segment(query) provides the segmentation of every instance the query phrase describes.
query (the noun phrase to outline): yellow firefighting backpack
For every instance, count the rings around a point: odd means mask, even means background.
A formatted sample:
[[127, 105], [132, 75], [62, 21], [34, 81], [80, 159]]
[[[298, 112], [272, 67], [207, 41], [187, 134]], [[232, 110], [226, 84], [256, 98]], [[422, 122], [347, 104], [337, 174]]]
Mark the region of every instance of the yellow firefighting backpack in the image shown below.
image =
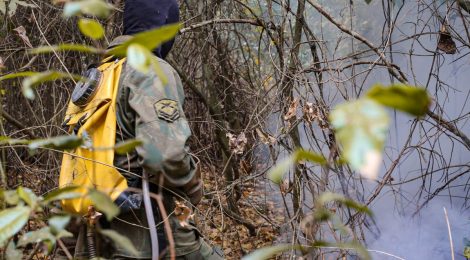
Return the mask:
[[105, 60], [100, 67], [89, 69], [87, 73], [90, 80], [78, 83], [74, 91], [65, 116], [64, 125], [69, 131], [84, 139], [84, 144], [70, 152], [64, 153], [59, 180], [59, 187], [78, 186], [78, 191], [84, 195], [80, 198], [62, 201], [62, 207], [65, 211], [76, 214], [86, 214], [88, 207], [93, 203], [85, 196], [91, 187], [109, 196], [114, 200], [127, 188], [126, 179], [113, 167], [116, 132], [116, 102], [121, 71], [125, 59], [109, 61]]

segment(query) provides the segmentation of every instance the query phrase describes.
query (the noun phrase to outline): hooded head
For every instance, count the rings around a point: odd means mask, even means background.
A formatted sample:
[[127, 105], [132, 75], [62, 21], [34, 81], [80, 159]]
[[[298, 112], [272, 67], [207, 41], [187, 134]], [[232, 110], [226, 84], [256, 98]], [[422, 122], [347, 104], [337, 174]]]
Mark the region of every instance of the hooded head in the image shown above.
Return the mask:
[[[165, 25], [179, 22], [179, 9], [176, 0], [125, 0], [124, 17], [124, 35], [132, 35], [141, 32], [160, 27]], [[165, 58], [173, 46], [174, 40], [165, 43], [154, 51], [155, 55], [163, 59]]]

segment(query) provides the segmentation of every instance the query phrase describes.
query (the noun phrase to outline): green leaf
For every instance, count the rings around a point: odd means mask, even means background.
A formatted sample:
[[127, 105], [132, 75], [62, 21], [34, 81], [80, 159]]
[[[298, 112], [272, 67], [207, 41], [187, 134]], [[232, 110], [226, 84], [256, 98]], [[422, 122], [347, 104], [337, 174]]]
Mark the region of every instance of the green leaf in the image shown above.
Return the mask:
[[326, 203], [334, 201], [344, 205], [349, 208], [355, 209], [356, 210], [367, 214], [372, 217], [372, 212], [368, 207], [357, 202], [351, 199], [347, 198], [340, 194], [328, 192], [324, 192], [326, 193], [321, 194], [319, 198], [318, 199], [318, 204], [323, 205], [327, 204]]
[[6, 14], [6, 5], [5, 0], [0, 0], [0, 13], [4, 15]]
[[101, 18], [105, 18], [109, 16], [110, 12], [113, 6], [102, 0], [83, 0], [81, 1], [67, 2], [64, 7], [63, 13], [65, 17], [71, 17], [76, 15], [83, 14], [94, 16]]
[[52, 217], [51, 217], [48, 222], [50, 229], [51, 227], [51, 232], [55, 235], [59, 234], [63, 231], [70, 221], [71, 220], [71, 216], [67, 215], [57, 215]]
[[286, 244], [282, 244], [280, 245], [266, 247], [259, 249], [243, 257], [242, 260], [261, 260], [273, 258], [278, 254], [289, 251], [294, 250], [299, 250], [303, 248], [302, 246], [296, 245]]
[[138, 71], [145, 74], [149, 72], [150, 67], [152, 64], [151, 60], [153, 59], [153, 56], [150, 51], [143, 47], [142, 45], [138, 44], [132, 44], [128, 47], [127, 52], [127, 60], [128, 64]]
[[39, 148], [51, 148], [59, 150], [70, 150], [78, 147], [83, 143], [83, 139], [75, 135], [68, 135], [64, 136], [60, 136], [44, 139], [35, 140], [30, 142], [28, 146], [30, 150], [35, 150]]
[[117, 154], [124, 155], [134, 150], [135, 150], [135, 148], [142, 145], [144, 143], [140, 140], [136, 139], [131, 139], [117, 144], [116, 146], [115, 144], [114, 150]]
[[38, 201], [38, 197], [36, 196], [32, 190], [20, 186], [17, 190], [18, 196], [24, 201], [33, 209], [36, 207]]
[[23, 258], [23, 256], [22, 251], [17, 249], [15, 244], [14, 241], [10, 241], [7, 246], [6, 251], [6, 260], [22, 260]]
[[388, 131], [389, 123], [389, 117], [383, 106], [372, 100], [368, 99], [363, 99], [351, 102], [337, 106], [332, 112], [330, 116], [330, 121], [335, 130], [337, 140], [343, 147], [342, 155], [350, 165], [352, 169], [359, 171], [364, 178], [372, 179], [376, 179], [382, 160], [382, 151]]
[[24, 72], [14, 73], [8, 74], [4, 76], [0, 77], [0, 81], [22, 77], [28, 77], [39, 74], [38, 72], [26, 71]]
[[45, 195], [44, 200], [46, 203], [59, 200], [65, 200], [78, 198], [82, 197], [82, 193], [78, 192], [79, 187], [75, 186], [68, 186], [68, 187], [57, 189]]
[[470, 247], [466, 246], [464, 249], [463, 256], [464, 254], [464, 257], [468, 258], [466, 259], [470, 258]]
[[280, 184], [282, 180], [284, 175], [295, 165], [295, 157], [291, 155], [275, 165], [274, 167], [270, 169], [267, 175], [270, 180], [275, 183], [279, 185]]
[[27, 98], [32, 100], [36, 97], [32, 88], [38, 85], [48, 81], [53, 81], [64, 78], [76, 78], [80, 80], [81, 76], [75, 75], [75, 76], [65, 73], [57, 71], [45, 71], [47, 72], [43, 72], [32, 75], [23, 80], [23, 85], [22, 89], [23, 95]]
[[326, 160], [323, 156], [307, 150], [299, 149], [301, 150], [296, 151], [296, 155], [295, 155], [297, 163], [298, 162], [303, 161], [305, 160], [310, 162], [315, 163], [322, 165], [326, 164], [327, 161]]
[[29, 50], [28, 53], [33, 54], [41, 54], [54, 52], [65, 51], [73, 51], [87, 53], [100, 54], [104, 54], [105, 51], [101, 49], [96, 48], [92, 46], [83, 45], [79, 44], [59, 44], [61, 45], [47, 46], [43, 46], [33, 49]]
[[89, 198], [93, 201], [93, 205], [95, 206], [98, 211], [100, 211], [106, 215], [108, 221], [111, 221], [114, 217], [118, 215], [120, 211], [119, 208], [114, 203], [109, 196], [99, 191], [94, 189], [90, 189], [88, 195]]
[[431, 99], [427, 93], [426, 89], [396, 84], [388, 87], [378, 84], [376, 84], [368, 91], [367, 96], [372, 99], [386, 106], [408, 113], [415, 116], [421, 116], [425, 115], [428, 110], [431, 103]]
[[123, 236], [115, 231], [113, 230], [100, 230], [100, 233], [105, 236], [111, 239], [117, 248], [119, 248], [134, 256], [138, 256], [140, 254], [139, 253], [134, 246], [132, 241], [127, 237]]
[[45, 241], [51, 241], [54, 245], [56, 240], [49, 227], [43, 227], [41, 229], [29, 232], [24, 235], [19, 239], [18, 243], [18, 247], [23, 247], [29, 244], [42, 242]]
[[94, 20], [90, 19], [83, 18], [78, 21], [78, 25], [80, 30], [84, 35], [88, 37], [96, 40], [101, 39], [104, 35], [105, 32], [103, 28], [100, 23]]
[[294, 166], [299, 162], [305, 160], [310, 162], [315, 163], [322, 165], [326, 163], [326, 159], [322, 156], [307, 150], [299, 149], [288, 157], [284, 159], [279, 163], [276, 164], [268, 173], [268, 178], [276, 184], [280, 184], [282, 180], [284, 175]]
[[133, 44], [139, 44], [143, 46], [146, 50], [152, 51], [165, 42], [173, 39], [178, 32], [181, 27], [181, 24], [177, 24], [167, 25], [151, 30], [139, 33], [134, 35], [131, 39], [116, 47], [109, 50], [109, 54], [111, 54], [120, 57], [125, 57], [127, 53], [128, 48]]
[[12, 205], [16, 205], [19, 203], [20, 199], [16, 190], [2, 190], [1, 193], [1, 195], [3, 199], [7, 204]]
[[6, 209], [0, 212], [0, 244], [2, 244], [11, 237], [21, 230], [28, 220], [31, 210], [28, 206], [17, 206], [13, 208]]

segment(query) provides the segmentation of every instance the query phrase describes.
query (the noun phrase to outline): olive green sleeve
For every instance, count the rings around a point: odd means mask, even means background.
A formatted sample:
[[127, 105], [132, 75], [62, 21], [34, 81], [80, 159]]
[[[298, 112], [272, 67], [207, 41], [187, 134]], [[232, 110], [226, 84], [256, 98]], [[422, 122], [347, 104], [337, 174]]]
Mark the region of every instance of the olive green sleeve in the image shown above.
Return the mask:
[[183, 112], [183, 106], [184, 98], [181, 80], [170, 65], [160, 60], [160, 65], [167, 77], [169, 83], [164, 86], [158, 77], [153, 74], [145, 75], [127, 67], [123, 73], [130, 75], [123, 75], [124, 82], [130, 90], [128, 101], [129, 106], [135, 111], [135, 137], [143, 141], [143, 145], [137, 148], [140, 164], [153, 178], [157, 178], [162, 172], [165, 178], [165, 185], [172, 187], [182, 187], [191, 182], [194, 177], [195, 173], [194, 167], [187, 143], [191, 133], [189, 125]]

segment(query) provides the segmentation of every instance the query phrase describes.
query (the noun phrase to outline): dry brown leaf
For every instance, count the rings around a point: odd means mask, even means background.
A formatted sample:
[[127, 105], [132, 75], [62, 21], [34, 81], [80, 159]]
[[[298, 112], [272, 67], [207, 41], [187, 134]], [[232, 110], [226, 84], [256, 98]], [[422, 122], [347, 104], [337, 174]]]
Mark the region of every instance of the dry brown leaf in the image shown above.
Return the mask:
[[189, 221], [194, 218], [194, 214], [192, 214], [192, 210], [188, 207], [186, 206], [184, 202], [176, 201], [175, 202], [175, 209], [174, 213], [178, 220], [180, 225], [183, 227], [188, 227], [190, 226]]
[[294, 100], [290, 105], [288, 110], [284, 116], [284, 120], [286, 121], [290, 121], [291, 119], [295, 119], [296, 117], [296, 113], [299, 101], [298, 99], [294, 99]]
[[3, 60], [1, 56], [0, 58], [0, 71], [5, 68], [5, 65]]
[[443, 23], [439, 32], [439, 38], [437, 48], [447, 54], [455, 54], [457, 49], [454, 40], [453, 40], [451, 35], [448, 31], [447, 26], [447, 22]]
[[251, 164], [249, 164], [251, 163], [245, 160], [241, 160], [239, 164], [239, 166], [241, 170], [242, 173], [247, 175], [251, 173], [252, 172], [252, 168], [253, 168]]
[[280, 190], [283, 195], [287, 195], [285, 194], [289, 193], [290, 189], [290, 181], [288, 179], [284, 179], [280, 185]]
[[312, 123], [315, 119], [319, 118], [318, 108], [314, 107], [313, 103], [307, 102], [306, 102], [303, 108], [303, 112], [305, 120], [310, 123]]
[[256, 132], [262, 143], [272, 146], [272, 145], [276, 144], [277, 141], [276, 138], [264, 132], [258, 128], [257, 127]]
[[226, 135], [229, 139], [229, 147], [231, 151], [235, 154], [236, 154], [240, 155], [244, 153], [248, 141], [244, 133], [241, 133], [241, 134], [237, 136], [230, 133], [227, 133]]
[[20, 26], [14, 29], [13, 30], [17, 32], [18, 35], [29, 48], [33, 48], [32, 44], [31, 44], [28, 36], [27, 35], [26, 29], [22, 26]]

